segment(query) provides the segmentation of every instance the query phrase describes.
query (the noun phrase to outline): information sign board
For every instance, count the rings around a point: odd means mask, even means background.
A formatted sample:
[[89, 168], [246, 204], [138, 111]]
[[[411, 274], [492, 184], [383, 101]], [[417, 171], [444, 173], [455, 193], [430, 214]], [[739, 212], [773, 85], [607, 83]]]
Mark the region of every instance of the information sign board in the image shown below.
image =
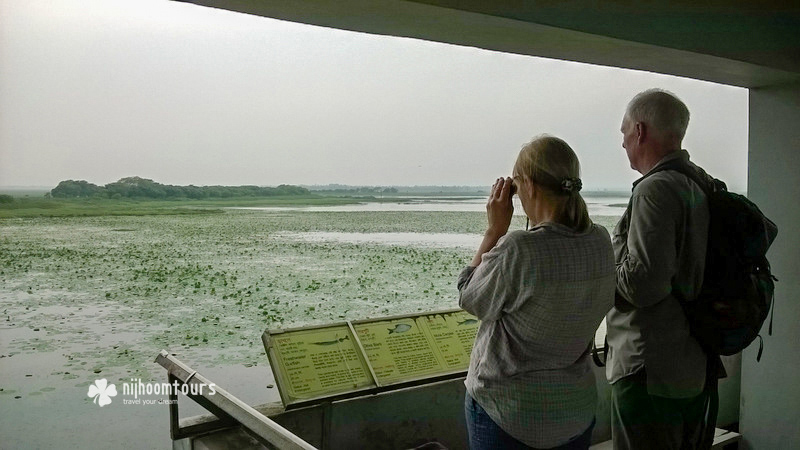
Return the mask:
[[301, 329], [290, 332], [271, 334], [272, 353], [271, 364], [285, 404], [332, 395], [345, 391], [355, 391], [376, 386], [374, 382], [362, 354], [355, 342], [348, 324], [341, 324], [321, 328]]
[[353, 326], [376, 376], [378, 384], [382, 386], [430, 376], [462, 371], [468, 368], [471, 349], [476, 334], [478, 322], [474, 317], [463, 311], [452, 311], [390, 320], [367, 321], [354, 323]]
[[420, 314], [390, 317], [287, 330], [267, 330], [262, 337], [281, 396], [286, 406], [328, 398], [412, 383], [431, 378], [463, 374], [468, 368], [470, 355], [479, 324], [477, 318], [459, 309]]

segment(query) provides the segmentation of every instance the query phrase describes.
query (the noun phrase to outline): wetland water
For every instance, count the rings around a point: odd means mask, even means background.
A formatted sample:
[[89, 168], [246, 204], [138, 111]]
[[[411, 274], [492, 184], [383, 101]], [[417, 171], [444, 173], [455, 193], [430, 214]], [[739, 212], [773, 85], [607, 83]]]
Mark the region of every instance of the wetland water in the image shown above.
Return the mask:
[[[156, 216], [0, 219], [0, 359], [0, 445], [4, 448], [169, 448], [167, 406], [154, 404], [123, 404], [121, 386], [132, 379], [144, 382], [165, 382], [165, 371], [152, 361], [163, 348], [252, 405], [279, 399], [259, 336], [267, 328], [282, 328], [457, 307], [455, 277], [473, 255], [485, 226], [484, 199], [466, 200], [414, 199], [404, 203], [305, 208], [229, 209], [225, 213], [191, 216]], [[626, 203], [626, 198], [587, 199], [594, 221], [611, 228], [624, 208], [606, 205]], [[102, 377], [117, 385], [118, 396], [101, 409], [87, 394], [90, 385]], [[180, 408], [190, 416], [203, 410], [184, 398]], [[517, 215], [511, 228], [523, 229], [525, 220]], [[154, 401], [167, 397], [154, 395], [143, 399]]]
[[[445, 198], [415, 197], [408, 197], [402, 202], [379, 203], [371, 202], [365, 202], [356, 204], [332, 206], [280, 207], [245, 207], [236, 209], [275, 211], [284, 210], [316, 212], [365, 212], [398, 211], [469, 212], [485, 212], [486, 198], [469, 198], [459, 199], [451, 197]], [[604, 197], [584, 197], [590, 216], [621, 216], [628, 201], [628, 197], [612, 196]], [[523, 211], [518, 197], [514, 197], [515, 215], [522, 215]]]

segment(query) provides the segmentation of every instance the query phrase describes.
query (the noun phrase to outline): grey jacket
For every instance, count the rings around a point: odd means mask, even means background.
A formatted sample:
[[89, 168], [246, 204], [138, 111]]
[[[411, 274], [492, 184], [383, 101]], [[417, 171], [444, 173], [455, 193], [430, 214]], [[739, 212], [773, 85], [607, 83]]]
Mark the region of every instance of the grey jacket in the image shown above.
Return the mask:
[[[607, 315], [609, 352], [606, 374], [610, 384], [645, 367], [647, 375], [648, 392], [652, 395], [674, 398], [688, 398], [697, 395], [703, 390], [706, 374], [706, 356], [695, 339], [690, 335], [688, 322], [681, 306], [674, 293], [691, 302], [702, 286], [709, 220], [709, 215], [706, 197], [701, 188], [680, 172], [666, 170], [635, 182], [630, 206], [614, 230], [612, 239], [616, 263], [617, 294], [614, 307]], [[688, 152], [681, 150], [665, 156], [653, 169], [675, 159], [689, 160]], [[690, 166], [707, 178], [703, 170], [689, 162]]]

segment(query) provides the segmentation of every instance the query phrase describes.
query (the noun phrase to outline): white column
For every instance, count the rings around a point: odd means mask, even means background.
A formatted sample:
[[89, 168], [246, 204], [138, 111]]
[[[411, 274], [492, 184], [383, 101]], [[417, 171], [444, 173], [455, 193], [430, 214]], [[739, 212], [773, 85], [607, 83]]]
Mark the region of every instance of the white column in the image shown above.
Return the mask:
[[779, 228], [778, 236], [768, 255], [774, 275], [781, 280], [776, 283], [775, 300], [774, 331], [772, 336], [767, 335], [768, 322], [763, 328], [764, 352], [760, 363], [755, 361], [758, 346], [756, 341], [745, 351], [742, 358], [741, 404], [740, 428], [744, 441], [744, 448], [759, 449], [779, 449], [800, 448], [800, 83], [750, 89], [748, 195]]

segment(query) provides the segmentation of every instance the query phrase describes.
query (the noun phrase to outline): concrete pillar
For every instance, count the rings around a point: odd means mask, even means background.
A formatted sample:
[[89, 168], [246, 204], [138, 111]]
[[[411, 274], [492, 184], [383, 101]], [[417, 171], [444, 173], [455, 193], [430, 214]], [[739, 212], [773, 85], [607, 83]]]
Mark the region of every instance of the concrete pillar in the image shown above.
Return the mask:
[[775, 300], [774, 331], [772, 336], [767, 335], [768, 324], [761, 330], [764, 341], [764, 352], [760, 363], [755, 360], [758, 347], [756, 342], [743, 353], [740, 410], [740, 430], [743, 435], [743, 448], [763, 450], [800, 448], [800, 83], [750, 89], [748, 195], [779, 228], [779, 234], [768, 255], [774, 275], [781, 280], [776, 283]]

